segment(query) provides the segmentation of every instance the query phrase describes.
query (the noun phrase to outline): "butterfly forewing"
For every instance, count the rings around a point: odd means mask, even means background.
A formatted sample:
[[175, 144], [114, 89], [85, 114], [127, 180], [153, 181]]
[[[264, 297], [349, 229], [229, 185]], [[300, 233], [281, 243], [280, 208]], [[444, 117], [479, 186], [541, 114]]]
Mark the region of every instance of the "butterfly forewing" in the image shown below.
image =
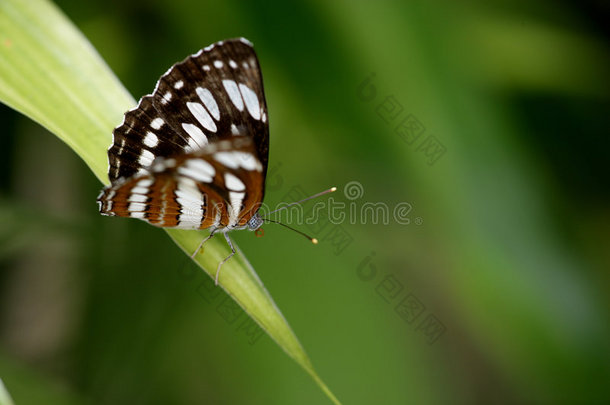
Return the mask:
[[189, 229], [222, 228], [226, 227], [235, 228], [244, 227], [260, 206], [264, 179], [262, 162], [258, 159], [255, 145], [250, 138], [240, 136], [212, 142], [198, 151], [183, 154], [170, 158], [157, 158], [148, 170], [142, 174], [117, 181], [109, 187], [105, 188], [98, 198], [102, 214], [143, 219], [155, 226]]
[[143, 97], [136, 108], [126, 113], [124, 123], [114, 130], [114, 142], [109, 151], [110, 168], [109, 173], [111, 181], [144, 173], [156, 157], [171, 157], [200, 150], [213, 141], [231, 138], [237, 135], [251, 138], [254, 142], [256, 156], [262, 167], [263, 180], [266, 172], [268, 156], [268, 126], [267, 111], [260, 69], [256, 55], [250, 43], [243, 38], [224, 41], [212, 45], [174, 65], [161, 77], [152, 95]]
[[169, 156], [182, 153], [188, 144], [189, 140], [180, 134], [175, 132], [168, 127], [152, 104], [152, 96], [144, 96], [135, 108], [126, 113], [122, 124], [113, 131], [114, 141], [108, 152], [109, 160], [109, 176], [111, 181], [132, 176], [139, 172], [143, 172], [157, 156]]

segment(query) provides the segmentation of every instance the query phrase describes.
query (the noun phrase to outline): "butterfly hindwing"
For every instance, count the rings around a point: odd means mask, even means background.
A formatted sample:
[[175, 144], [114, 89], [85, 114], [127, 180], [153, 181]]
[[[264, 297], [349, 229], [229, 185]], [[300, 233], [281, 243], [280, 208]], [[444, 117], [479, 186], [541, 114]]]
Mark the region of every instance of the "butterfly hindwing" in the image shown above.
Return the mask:
[[203, 149], [169, 158], [157, 158], [152, 164], [147, 172], [118, 181], [103, 190], [98, 198], [101, 214], [138, 218], [160, 227], [171, 227], [187, 229], [202, 229], [210, 227], [226, 227], [235, 228], [244, 227], [257, 210], [262, 200], [263, 166], [257, 156], [256, 147], [250, 138], [239, 136], [212, 142]]

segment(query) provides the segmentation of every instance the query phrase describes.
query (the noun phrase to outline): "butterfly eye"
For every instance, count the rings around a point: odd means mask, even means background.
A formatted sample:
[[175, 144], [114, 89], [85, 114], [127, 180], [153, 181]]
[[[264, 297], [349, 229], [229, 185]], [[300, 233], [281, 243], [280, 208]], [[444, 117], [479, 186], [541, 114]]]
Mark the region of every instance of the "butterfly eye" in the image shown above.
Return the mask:
[[264, 236], [264, 230], [262, 228], [258, 228], [255, 232], [256, 237], [260, 237], [259, 238]]

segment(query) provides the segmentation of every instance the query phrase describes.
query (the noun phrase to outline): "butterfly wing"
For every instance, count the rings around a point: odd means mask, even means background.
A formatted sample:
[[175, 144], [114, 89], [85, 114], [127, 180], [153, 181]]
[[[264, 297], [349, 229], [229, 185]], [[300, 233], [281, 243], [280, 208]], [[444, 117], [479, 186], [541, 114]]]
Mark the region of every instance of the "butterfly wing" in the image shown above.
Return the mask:
[[251, 43], [242, 38], [218, 42], [205, 48], [174, 65], [160, 78], [152, 95], [144, 96], [135, 108], [126, 113], [123, 123], [113, 131], [114, 141], [108, 152], [110, 165], [109, 176], [111, 183], [137, 175], [141, 176], [148, 172], [153, 161], [159, 157], [173, 157], [195, 152], [218, 140], [229, 139], [237, 135], [253, 139], [255, 156], [262, 166], [263, 190], [268, 158], [268, 143], [269, 135], [266, 104], [259, 63]]
[[146, 173], [120, 180], [105, 188], [98, 198], [100, 212], [105, 215], [138, 218], [160, 227], [170, 227], [186, 229], [225, 228], [243, 228], [260, 207], [262, 201], [263, 165], [257, 157], [256, 147], [251, 139], [246, 137], [235, 137], [216, 141], [197, 151], [168, 158], [157, 158]]

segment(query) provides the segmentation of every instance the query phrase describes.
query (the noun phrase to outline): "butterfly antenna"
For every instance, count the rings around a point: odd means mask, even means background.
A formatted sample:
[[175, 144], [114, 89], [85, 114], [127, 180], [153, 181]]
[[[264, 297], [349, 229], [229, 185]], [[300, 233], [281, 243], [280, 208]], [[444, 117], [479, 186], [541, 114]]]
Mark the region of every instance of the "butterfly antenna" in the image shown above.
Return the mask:
[[287, 228], [300, 234], [305, 237], [309, 240], [314, 244], [318, 244], [318, 240], [315, 238], [311, 237], [303, 232], [293, 228], [287, 225], [280, 222], [268, 219], [264, 219], [265, 222], [270, 222], [281, 225], [282, 226]]
[[[313, 195], [299, 201], [288, 204], [280, 208], [273, 211], [267, 213], [267, 214], [264, 215], [267, 216], [274, 213], [288, 208], [295, 205], [301, 204], [311, 199], [319, 197], [326, 194], [334, 192], [338, 188], [334, 187], [333, 187], [331, 188]], [[262, 220], [267, 220], [264, 216]], [[273, 222], [275, 221], [270, 221]], [[280, 222], [275, 222], [278, 223]], [[285, 224], [280, 224], [283, 225]]]

